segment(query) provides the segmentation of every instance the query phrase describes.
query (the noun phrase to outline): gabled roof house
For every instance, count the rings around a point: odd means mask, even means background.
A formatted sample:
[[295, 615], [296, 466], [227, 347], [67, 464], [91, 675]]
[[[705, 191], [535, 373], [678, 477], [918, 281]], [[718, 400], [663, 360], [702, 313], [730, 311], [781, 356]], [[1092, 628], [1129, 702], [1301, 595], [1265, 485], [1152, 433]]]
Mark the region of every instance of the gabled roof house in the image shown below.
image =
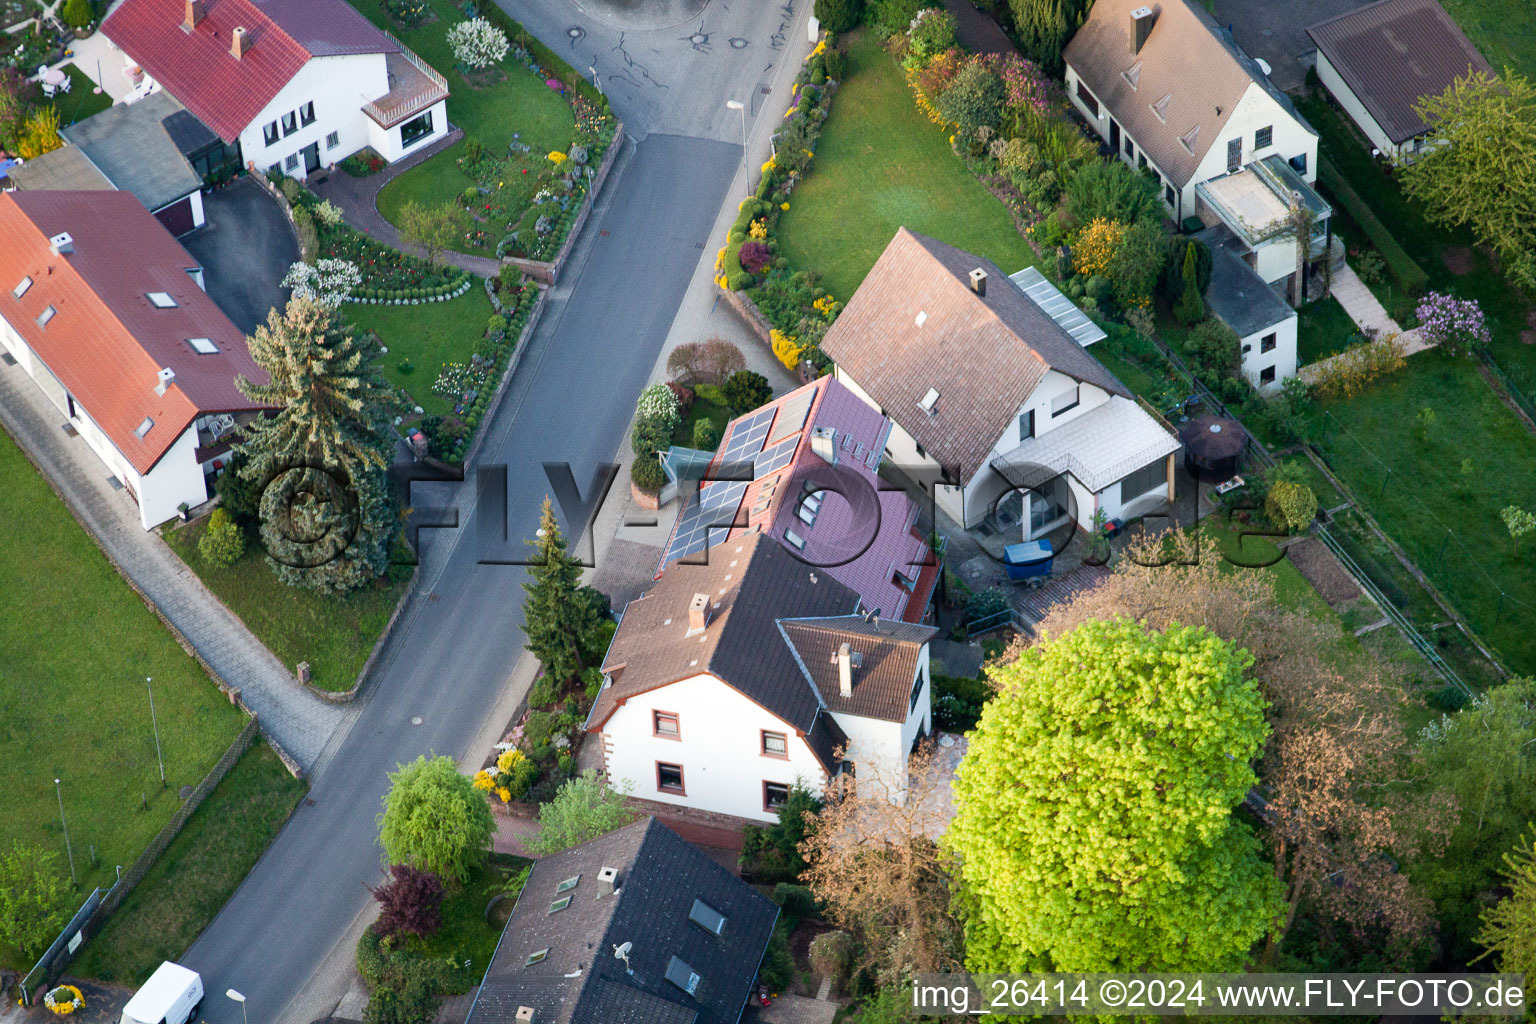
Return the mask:
[[690, 451], [669, 452], [670, 459], [706, 467], [699, 487], [687, 493], [656, 573], [658, 578], [676, 560], [703, 561], [711, 547], [751, 533], [762, 533], [779, 541], [809, 567], [819, 569], [858, 593], [867, 608], [879, 609], [886, 618], [920, 622], [927, 612], [941, 566], [929, 546], [932, 519], [904, 492], [882, 481], [877, 472], [892, 423], [837, 380], [825, 376], [728, 423], [717, 451], [706, 462]]
[[1264, 69], [1236, 45], [1229, 31], [1219, 26], [1198, 0], [1098, 0], [1064, 51], [1067, 93], [1075, 107], [1110, 147], [1132, 167], [1149, 169], [1161, 183], [1165, 203], [1176, 224], [1195, 212], [1194, 184], [1234, 172], [1264, 156], [1279, 155], [1309, 182], [1315, 180], [1318, 136], [1285, 95], [1270, 82]]
[[636, 797], [662, 804], [685, 805], [752, 821], [771, 820], [795, 783], [818, 789], [851, 762], [880, 760], [890, 772], [904, 772], [906, 754], [931, 727], [928, 642], [937, 631], [932, 627], [878, 617], [855, 592], [824, 570], [806, 564], [776, 538], [761, 532], [747, 532], [708, 549], [706, 564], [671, 563], [646, 595], [628, 604], [602, 667], [605, 679], [586, 723], [599, 736], [606, 774], [615, 781], [628, 780]]
[[1100, 509], [1111, 519], [1143, 514], [1173, 499], [1173, 456], [1181, 447], [1169, 428], [1137, 401], [1131, 392], [1083, 346], [1102, 334], [1037, 274], [1021, 272], [1014, 281], [988, 260], [903, 228], [899, 230], [822, 341], [822, 350], [835, 361], [837, 379], [894, 423], [885, 441], [885, 456], [910, 477], [935, 482], [938, 506], [968, 530], [984, 523], [1031, 540], [1069, 522], [1084, 527]]
[[446, 135], [446, 80], [401, 43], [377, 27], [344, 0], [125, 0], [102, 24], [102, 31], [146, 76], [129, 101], [162, 89], [170, 93], [229, 146], [238, 148], [243, 165], [304, 177], [369, 145], [390, 161]]
[[466, 1024], [736, 1024], [742, 1017], [779, 911], [774, 904], [653, 818], [647, 818], [534, 862], [470, 1009]]
[[176, 515], [179, 504], [194, 506], [206, 501], [231, 429], [262, 409], [236, 388], [237, 375], [262, 383], [267, 377], [252, 361], [244, 336], [203, 291], [201, 267], [131, 193], [112, 191], [16, 191], [0, 194], [0, 346], [34, 381], [105, 465], [107, 474], [137, 502], [140, 521], [146, 530]]
[[1317, 48], [1316, 69], [1320, 80], [1381, 154], [1408, 163], [1433, 142], [1433, 128], [1413, 109], [1421, 98], [1439, 95], [1457, 79], [1475, 73], [1496, 76], [1492, 67], [1436, 0], [1381, 0], [1311, 26], [1307, 31]]

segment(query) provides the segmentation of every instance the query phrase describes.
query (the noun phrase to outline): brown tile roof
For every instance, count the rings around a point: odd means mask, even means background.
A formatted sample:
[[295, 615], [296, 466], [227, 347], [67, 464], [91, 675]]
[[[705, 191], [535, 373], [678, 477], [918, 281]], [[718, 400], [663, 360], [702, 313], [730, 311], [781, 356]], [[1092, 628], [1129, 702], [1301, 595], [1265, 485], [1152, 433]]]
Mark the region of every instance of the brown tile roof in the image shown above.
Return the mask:
[[1429, 126], [1412, 108], [1419, 98], [1443, 92], [1455, 79], [1476, 70], [1494, 76], [1494, 70], [1435, 0], [1381, 0], [1372, 4], [1310, 27], [1307, 33], [1393, 142], [1400, 143], [1426, 131]]
[[[913, 683], [920, 663], [923, 646], [939, 632], [933, 627], [898, 621], [867, 622], [859, 615], [826, 618], [785, 620], [779, 625], [831, 711], [904, 723], [910, 711]], [[844, 642], [860, 662], [853, 668], [851, 697], [841, 696], [837, 653]]]
[[[73, 395], [134, 467], [147, 473], [201, 413], [260, 409], [234, 386], [238, 373], [263, 383], [268, 378], [252, 361], [245, 338], [186, 272], [198, 264], [130, 192], [20, 191], [0, 194], [0, 313]], [[66, 231], [73, 237], [73, 253], [56, 255], [48, 239]], [[145, 293], [164, 291], [176, 301], [176, 308], [155, 309]], [[208, 337], [220, 352], [206, 355], [194, 352], [187, 340]], [[156, 393], [158, 370], [173, 369], [176, 381], [161, 394]], [[18, 300], [13, 291], [26, 276], [33, 282]], [[148, 417], [154, 424], [141, 438], [134, 431]], [[37, 322], [48, 306], [56, 311], [44, 326]]]
[[[941, 464], [958, 469], [962, 482], [971, 479], [1032, 391], [1051, 369], [1129, 398], [1126, 388], [990, 261], [901, 227], [823, 340], [823, 351]], [[985, 298], [975, 294], [969, 283], [969, 271], [979, 267], [988, 274]], [[931, 387], [940, 393], [933, 415], [924, 412], [918, 405]]]
[[[1164, 0], [1152, 4], [1156, 20], [1139, 54], [1133, 51], [1131, 10], [1148, 5], [1148, 0], [1098, 0], [1064, 52], [1064, 58], [1099, 101], [1144, 149], [1148, 157], [1180, 188], [1187, 184], [1251, 83], [1259, 85], [1289, 112], [1295, 113], [1288, 99], [1271, 85], [1256, 64], [1239, 50], [1198, 1]], [[1166, 98], [1161, 117], [1153, 110]], [[1126, 76], [1137, 78], [1134, 88]]]
[[[827, 715], [779, 631], [777, 620], [785, 617], [846, 615], [856, 611], [859, 596], [823, 571], [810, 568], [769, 537], [757, 533], [708, 549], [707, 564], [673, 563], [647, 593], [627, 606], [602, 668], [613, 681], [599, 693], [587, 722], [595, 730], [629, 697], [702, 673], [711, 673], [806, 735], [830, 771], [832, 749], [846, 741]], [[696, 592], [711, 596], [710, 618], [704, 632], [688, 635], [688, 605]]]

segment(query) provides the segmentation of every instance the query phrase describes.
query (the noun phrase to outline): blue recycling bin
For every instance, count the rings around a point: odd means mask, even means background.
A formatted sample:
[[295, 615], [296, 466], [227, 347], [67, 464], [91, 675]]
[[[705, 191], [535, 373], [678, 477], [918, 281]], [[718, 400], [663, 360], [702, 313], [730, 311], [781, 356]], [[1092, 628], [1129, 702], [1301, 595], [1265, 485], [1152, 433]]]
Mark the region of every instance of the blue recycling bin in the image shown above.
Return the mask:
[[1054, 553], [1051, 543], [1048, 538], [1006, 546], [1004, 553], [1008, 578], [1015, 581], [1036, 577], [1048, 576], [1052, 571]]

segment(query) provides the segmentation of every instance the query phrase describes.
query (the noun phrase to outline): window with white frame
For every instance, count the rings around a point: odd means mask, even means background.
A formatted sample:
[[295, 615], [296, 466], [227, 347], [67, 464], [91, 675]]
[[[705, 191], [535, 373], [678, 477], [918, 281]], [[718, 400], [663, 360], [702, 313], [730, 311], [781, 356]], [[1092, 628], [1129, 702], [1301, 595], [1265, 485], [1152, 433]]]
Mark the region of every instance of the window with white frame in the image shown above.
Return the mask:
[[1062, 414], [1079, 405], [1080, 399], [1080, 385], [1075, 384], [1071, 389], [1054, 397], [1051, 403], [1051, 414], [1053, 418]]

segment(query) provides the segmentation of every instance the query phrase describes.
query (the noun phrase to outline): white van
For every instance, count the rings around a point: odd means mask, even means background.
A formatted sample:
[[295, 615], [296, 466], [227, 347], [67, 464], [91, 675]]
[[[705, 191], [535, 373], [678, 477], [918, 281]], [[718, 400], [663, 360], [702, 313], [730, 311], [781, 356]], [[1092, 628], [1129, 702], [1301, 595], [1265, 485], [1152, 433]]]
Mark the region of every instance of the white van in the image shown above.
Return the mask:
[[171, 962], [164, 962], [128, 1002], [123, 1011], [120, 1024], [187, 1024], [196, 1017], [204, 994], [201, 978], [196, 972]]

